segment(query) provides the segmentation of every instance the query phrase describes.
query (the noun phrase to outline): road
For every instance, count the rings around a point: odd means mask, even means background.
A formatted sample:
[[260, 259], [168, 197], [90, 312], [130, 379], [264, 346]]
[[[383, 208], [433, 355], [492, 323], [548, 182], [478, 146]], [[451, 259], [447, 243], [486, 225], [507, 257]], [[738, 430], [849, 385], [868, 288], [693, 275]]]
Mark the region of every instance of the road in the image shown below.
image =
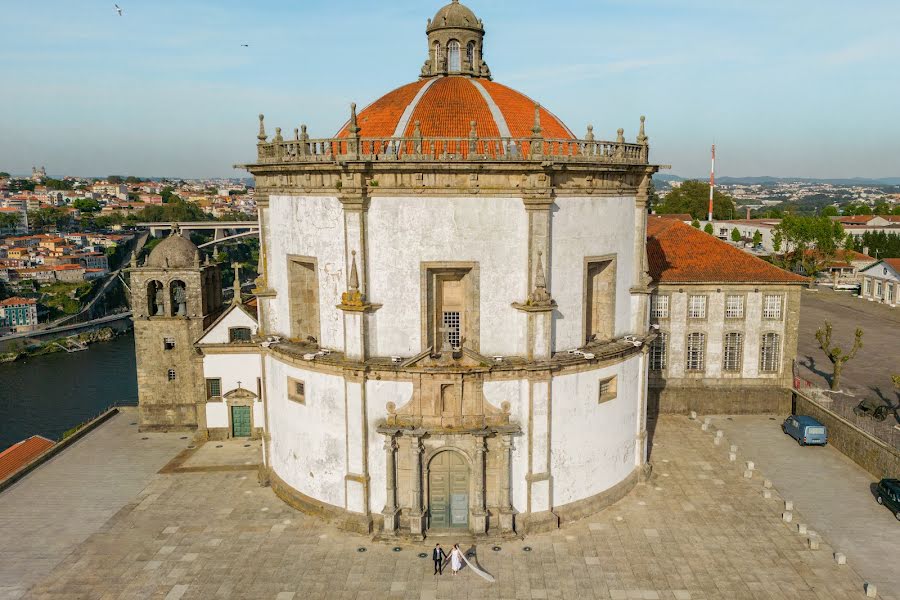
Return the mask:
[[856, 358], [846, 363], [842, 376], [841, 387], [858, 397], [877, 396], [894, 404], [900, 402], [900, 395], [894, 390], [890, 378], [890, 374], [900, 374], [900, 309], [894, 309], [843, 293], [839, 293], [823, 288], [816, 292], [804, 290], [802, 294], [799, 329], [798, 360], [800, 375], [818, 387], [828, 388], [832, 366], [815, 339], [815, 332], [828, 320], [833, 324], [833, 341], [846, 351], [851, 347], [856, 326], [864, 330], [863, 345]]
[[865, 578], [876, 583], [882, 598], [900, 598], [900, 569], [896, 563], [900, 552], [900, 524], [889, 510], [877, 504], [871, 491], [872, 476], [832, 447], [801, 447], [791, 438], [782, 433], [780, 424], [785, 415], [779, 415], [774, 421], [767, 416], [754, 416], [713, 417], [713, 427], [724, 430], [727, 439], [738, 446], [738, 459], [742, 461], [752, 460], [765, 478], [770, 479], [783, 497], [795, 502], [795, 522], [802, 522], [821, 534], [836, 550], [844, 553], [849, 563]]

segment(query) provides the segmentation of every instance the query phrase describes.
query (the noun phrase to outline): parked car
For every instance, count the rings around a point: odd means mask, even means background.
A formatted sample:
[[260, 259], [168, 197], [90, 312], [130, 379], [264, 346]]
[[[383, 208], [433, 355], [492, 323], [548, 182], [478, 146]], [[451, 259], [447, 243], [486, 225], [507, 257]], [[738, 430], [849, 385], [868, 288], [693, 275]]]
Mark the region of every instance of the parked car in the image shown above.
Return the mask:
[[852, 411], [858, 416], [868, 416], [878, 421], [884, 421], [891, 408], [872, 399], [864, 399]]
[[794, 438], [801, 445], [827, 445], [827, 431], [825, 426], [812, 417], [806, 416], [789, 416], [782, 425], [782, 429], [784, 433]]
[[900, 520], [900, 480], [896, 479], [882, 479], [877, 486], [877, 492], [876, 501], [881, 505], [887, 506], [894, 514], [897, 519]]

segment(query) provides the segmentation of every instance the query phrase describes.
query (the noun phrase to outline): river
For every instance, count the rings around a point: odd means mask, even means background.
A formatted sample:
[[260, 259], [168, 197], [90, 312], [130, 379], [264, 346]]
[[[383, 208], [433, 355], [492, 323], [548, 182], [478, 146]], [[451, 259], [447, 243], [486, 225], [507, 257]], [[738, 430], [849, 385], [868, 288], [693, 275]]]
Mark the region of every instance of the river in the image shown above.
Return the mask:
[[136, 371], [133, 334], [129, 332], [109, 342], [93, 344], [86, 352], [62, 353], [29, 358], [12, 363], [0, 365], [0, 451], [21, 440], [36, 434], [55, 440], [65, 431], [93, 417], [111, 404], [137, 404]]

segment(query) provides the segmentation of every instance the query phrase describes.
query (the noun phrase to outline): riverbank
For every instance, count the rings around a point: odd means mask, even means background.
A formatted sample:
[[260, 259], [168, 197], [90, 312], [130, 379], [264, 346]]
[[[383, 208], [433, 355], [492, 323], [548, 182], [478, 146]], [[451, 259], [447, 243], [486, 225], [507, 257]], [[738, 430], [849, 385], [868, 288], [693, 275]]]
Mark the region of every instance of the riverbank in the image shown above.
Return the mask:
[[125, 333], [125, 331], [117, 331], [109, 327], [104, 327], [94, 331], [86, 332], [72, 336], [65, 336], [27, 347], [19, 351], [0, 353], [0, 363], [7, 363], [31, 357], [64, 352], [70, 353], [85, 350], [91, 345], [111, 341]]

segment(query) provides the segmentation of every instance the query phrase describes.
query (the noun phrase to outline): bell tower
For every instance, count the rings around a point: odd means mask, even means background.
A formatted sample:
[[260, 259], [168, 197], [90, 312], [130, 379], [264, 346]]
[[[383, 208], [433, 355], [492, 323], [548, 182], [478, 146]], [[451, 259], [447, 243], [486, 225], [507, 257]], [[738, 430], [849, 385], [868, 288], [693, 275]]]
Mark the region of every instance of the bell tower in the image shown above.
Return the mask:
[[153, 248], [143, 265], [132, 264], [130, 269], [139, 401], [139, 425], [141, 431], [182, 430], [206, 430], [205, 411], [200, 409], [206, 398], [202, 359], [194, 345], [222, 309], [221, 273], [218, 264], [201, 264], [199, 249], [174, 228], [172, 234]]
[[429, 19], [426, 28], [428, 40], [428, 57], [421, 71], [421, 77], [426, 78], [445, 75], [463, 75], [473, 77], [491, 78], [490, 70], [483, 59], [483, 40], [485, 33], [482, 21], [476, 17], [472, 11], [457, 0], [453, 1], [439, 10], [433, 19]]

